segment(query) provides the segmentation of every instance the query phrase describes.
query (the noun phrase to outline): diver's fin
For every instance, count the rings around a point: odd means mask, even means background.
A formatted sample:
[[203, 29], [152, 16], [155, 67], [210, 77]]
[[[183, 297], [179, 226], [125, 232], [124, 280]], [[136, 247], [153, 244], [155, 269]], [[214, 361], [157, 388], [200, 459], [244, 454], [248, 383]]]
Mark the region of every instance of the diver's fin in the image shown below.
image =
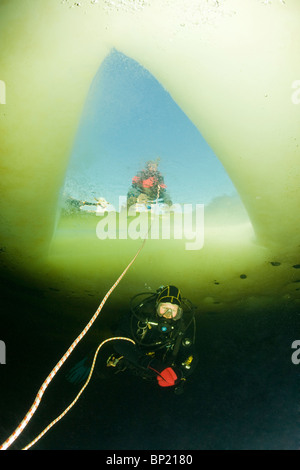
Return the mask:
[[75, 385], [80, 384], [86, 380], [90, 372], [91, 368], [91, 367], [86, 364], [88, 358], [86, 356], [85, 358], [78, 362], [66, 375], [66, 379], [71, 383]]

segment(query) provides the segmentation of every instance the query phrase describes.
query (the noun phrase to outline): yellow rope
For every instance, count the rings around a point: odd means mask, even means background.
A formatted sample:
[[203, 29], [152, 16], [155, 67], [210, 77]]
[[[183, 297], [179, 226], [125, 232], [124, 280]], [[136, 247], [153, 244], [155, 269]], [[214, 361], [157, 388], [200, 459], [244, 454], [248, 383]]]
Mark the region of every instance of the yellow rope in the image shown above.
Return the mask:
[[[47, 377], [40, 388], [31, 407], [21, 422], [5, 442], [0, 446], [0, 450], [5, 450], [12, 445], [12, 444], [23, 431], [31, 419], [40, 404], [42, 397], [46, 389], [58, 371], [90, 328], [98, 316], [104, 305], [107, 299], [132, 265], [144, 246], [147, 235], [146, 233], [142, 244], [133, 258], [114, 284], [107, 293], [93, 316], [81, 333], [74, 341], [66, 352]], [[38, 437], [39, 438], [59, 420], [65, 415], [62, 414], [47, 427]], [[88, 380], [78, 395], [68, 408], [66, 412], [73, 406], [88, 383], [90, 376], [89, 376]], [[97, 357], [98, 351], [104, 342], [98, 348], [95, 356]], [[110, 338], [104, 341], [108, 341], [114, 338]], [[157, 196], [159, 196], [159, 186]], [[149, 232], [151, 225], [151, 223], [148, 231]], [[33, 445], [34, 441], [29, 446]], [[27, 446], [24, 450], [29, 447]]]
[[23, 431], [31, 419], [33, 415], [37, 409], [41, 401], [43, 395], [46, 389], [58, 371], [90, 328], [98, 316], [104, 305], [106, 301], [115, 288], [116, 287], [132, 265], [142, 249], [147, 239], [144, 239], [142, 244], [133, 258], [122, 273], [117, 280], [109, 290], [104, 297], [101, 303], [91, 319], [86, 326], [79, 335], [74, 341], [66, 352], [47, 377], [40, 388], [31, 407], [21, 422], [7, 440], [0, 446], [0, 450], [6, 450], [17, 438]]
[[93, 373], [98, 353], [101, 347], [106, 343], [113, 340], [124, 340], [129, 341], [134, 344], [136, 343], [132, 339], [124, 337], [112, 337], [103, 341], [98, 347], [95, 353], [90, 372], [88, 377], [85, 383], [75, 398], [65, 410], [45, 428], [38, 436], [25, 447], [21, 450], [27, 450], [31, 447], [40, 439], [45, 435], [48, 430], [67, 414], [67, 413], [75, 404], [87, 386], [90, 380]]

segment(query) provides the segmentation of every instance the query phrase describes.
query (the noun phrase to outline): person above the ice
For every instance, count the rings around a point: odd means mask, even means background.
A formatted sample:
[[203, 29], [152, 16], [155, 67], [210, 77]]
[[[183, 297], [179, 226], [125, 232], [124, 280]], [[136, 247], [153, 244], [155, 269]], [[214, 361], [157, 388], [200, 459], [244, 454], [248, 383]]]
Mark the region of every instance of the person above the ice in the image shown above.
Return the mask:
[[132, 185], [128, 192], [127, 196], [128, 200], [128, 206], [135, 204], [141, 195], [145, 195], [147, 200], [148, 204], [154, 204], [159, 202], [171, 205], [172, 203], [167, 193], [166, 189], [166, 185], [164, 182], [164, 178], [158, 168], [159, 158], [155, 161], [150, 160], [146, 162], [146, 168], [138, 172], [137, 175], [132, 178]]
[[[115, 336], [125, 336], [134, 340], [135, 344], [124, 341], [115, 341], [114, 346], [115, 351], [122, 356], [117, 358], [113, 355], [109, 358], [108, 365], [116, 367], [118, 371], [129, 369], [145, 379], [156, 381], [160, 387], [174, 387], [176, 393], [180, 393], [183, 385], [187, 378], [194, 371], [197, 361], [194, 348], [195, 344], [195, 326], [194, 307], [188, 299], [183, 299], [179, 289], [171, 284], [160, 288], [153, 294], [145, 293], [139, 294], [131, 300], [131, 312], [122, 319]], [[137, 304], [137, 298], [141, 299]]]

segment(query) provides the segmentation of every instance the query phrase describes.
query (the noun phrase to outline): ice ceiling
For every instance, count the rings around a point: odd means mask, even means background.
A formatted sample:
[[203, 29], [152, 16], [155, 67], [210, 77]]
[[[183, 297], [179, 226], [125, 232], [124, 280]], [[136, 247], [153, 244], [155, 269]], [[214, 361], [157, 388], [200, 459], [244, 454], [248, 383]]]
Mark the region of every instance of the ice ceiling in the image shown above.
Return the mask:
[[[181, 265], [192, 273], [192, 280], [188, 285], [180, 271], [174, 280], [183, 283], [187, 290], [202, 286], [198, 301], [208, 304], [221, 298], [229, 304], [243, 297], [276, 297], [297, 303], [299, 299], [296, 283], [299, 279], [299, 151], [300, 107], [293, 99], [294, 85], [300, 78], [299, 52], [300, 48], [300, 6], [298, 0], [274, 1], [245, 0], [203, 1], [165, 1], [95, 1], [12, 0], [0, 4], [0, 24], [1, 56], [0, 79], [5, 83], [6, 99], [0, 106], [1, 148], [1, 260], [4, 273], [17, 271], [33, 282], [59, 282], [61, 289], [67, 289], [83, 277], [96, 286], [104, 279], [110, 285], [128, 262], [128, 252], [122, 257], [123, 245], [116, 246], [116, 259], [99, 272], [86, 257], [86, 265], [78, 264], [75, 272], [76, 253], [64, 253], [63, 269], [59, 269], [49, 257], [49, 248], [55, 232], [57, 203], [83, 106], [91, 83], [102, 62], [113, 48], [134, 59], [155, 76], [199, 130], [223, 164], [238, 192], [249, 215], [252, 226], [222, 224], [216, 219], [207, 229], [204, 249], [192, 255], [182, 256]], [[162, 245], [155, 256], [150, 247], [145, 252], [146, 259], [151, 261], [150, 284], [159, 282], [156, 272], [160, 261], [159, 251], [166, 253], [167, 245]], [[98, 251], [98, 267], [105, 259], [105, 253]], [[219, 282], [220, 292], [215, 296], [215, 282]], [[132, 257], [139, 246], [132, 244]]]

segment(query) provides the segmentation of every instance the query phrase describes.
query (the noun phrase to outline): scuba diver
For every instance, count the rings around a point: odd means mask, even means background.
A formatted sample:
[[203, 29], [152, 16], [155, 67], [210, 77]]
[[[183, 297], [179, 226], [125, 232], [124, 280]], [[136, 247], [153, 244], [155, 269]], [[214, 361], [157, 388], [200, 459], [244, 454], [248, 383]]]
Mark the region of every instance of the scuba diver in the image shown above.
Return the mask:
[[146, 162], [146, 168], [138, 172], [132, 179], [132, 185], [127, 194], [127, 206], [130, 207], [137, 203], [144, 203], [148, 206], [152, 204], [156, 204], [159, 202], [171, 206], [172, 202], [166, 189], [167, 187], [164, 182], [164, 178], [160, 171], [158, 170], [159, 158], [154, 161], [152, 160]]
[[123, 341], [114, 342], [114, 349], [121, 357], [111, 356], [106, 364], [117, 368], [116, 373], [128, 369], [147, 380], [156, 381], [160, 387], [173, 387], [176, 394], [183, 392], [183, 386], [187, 378], [194, 371], [197, 361], [194, 349], [195, 339], [195, 326], [194, 307], [188, 299], [182, 298], [180, 291], [177, 287], [170, 285], [160, 287], [154, 294], [144, 293], [138, 294], [131, 299], [130, 314], [123, 317], [116, 332], [117, 336], [125, 336], [134, 340], [135, 344]]
[[[114, 341], [114, 349], [117, 354], [113, 354], [107, 359], [106, 366], [115, 368], [115, 373], [123, 372], [128, 370], [146, 380], [156, 382], [161, 387], [172, 389], [177, 395], [182, 393], [186, 380], [192, 373], [197, 365], [198, 359], [194, 351], [196, 327], [194, 312], [196, 307], [187, 299], [182, 297], [180, 290], [173, 285], [162, 286], [155, 292], [151, 293], [147, 292], [139, 293], [132, 298], [130, 304], [130, 311], [121, 320], [115, 335], [132, 339], [135, 343], [119, 340]], [[93, 354], [91, 353], [73, 367], [67, 375], [67, 381], [78, 384], [87, 378], [90, 370], [90, 364]]]

